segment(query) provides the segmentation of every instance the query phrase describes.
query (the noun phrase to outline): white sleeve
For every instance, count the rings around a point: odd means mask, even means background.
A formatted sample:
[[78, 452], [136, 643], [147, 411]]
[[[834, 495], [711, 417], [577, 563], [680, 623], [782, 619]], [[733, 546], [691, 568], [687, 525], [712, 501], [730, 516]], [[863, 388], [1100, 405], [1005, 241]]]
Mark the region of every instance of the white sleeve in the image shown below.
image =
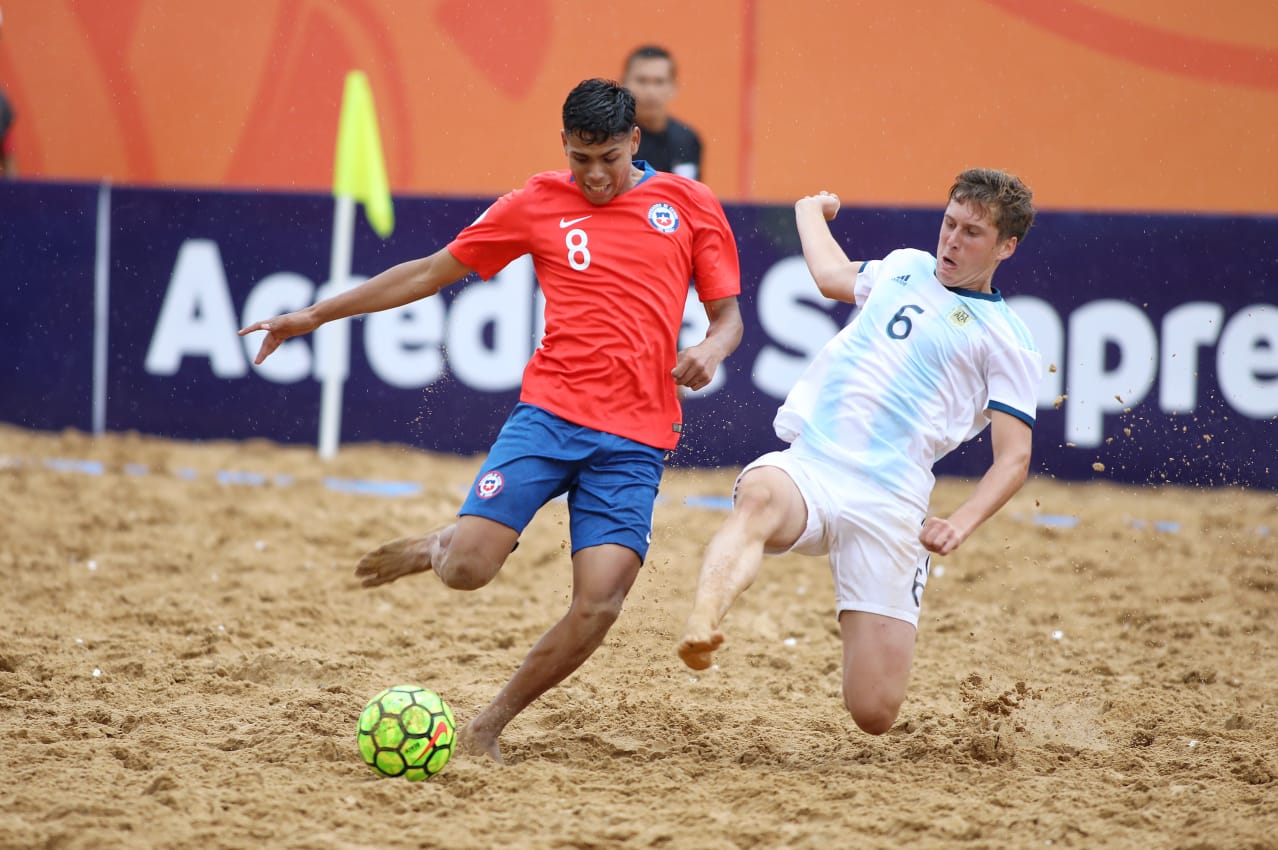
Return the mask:
[[864, 262], [859, 270], [854, 288], [854, 295], [855, 303], [858, 308], [863, 307], [877, 281], [878, 276], [883, 264], [883, 260], [873, 260]]
[[1036, 417], [1038, 389], [1042, 376], [1042, 359], [1037, 351], [1019, 346], [1002, 348], [991, 353], [988, 363], [986, 380], [988, 391], [987, 409], [1000, 411], [1015, 416], [1032, 428]]

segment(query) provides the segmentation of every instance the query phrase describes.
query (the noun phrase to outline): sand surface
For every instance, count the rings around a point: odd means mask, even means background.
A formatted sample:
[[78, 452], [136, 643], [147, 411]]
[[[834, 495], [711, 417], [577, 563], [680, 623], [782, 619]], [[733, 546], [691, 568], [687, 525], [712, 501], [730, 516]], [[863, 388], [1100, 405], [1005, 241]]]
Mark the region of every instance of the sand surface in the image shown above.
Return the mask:
[[[379, 779], [359, 761], [354, 722], [367, 699], [385, 686], [408, 681], [439, 690], [463, 722], [483, 706], [567, 605], [569, 577], [565, 507], [553, 503], [539, 514], [495, 583], [474, 593], [451, 591], [427, 574], [372, 591], [358, 588], [351, 571], [361, 553], [390, 538], [423, 531], [450, 519], [479, 463], [396, 447], [351, 446], [325, 466], [307, 448], [38, 433], [0, 425], [0, 848], [668, 848], [1002, 848], [1007, 847], [1278, 848], [1278, 494], [1235, 490], [1142, 489], [1034, 480], [959, 552], [940, 561], [927, 590], [911, 690], [896, 727], [878, 739], [859, 733], [841, 707], [839, 650], [828, 567], [821, 558], [770, 558], [759, 581], [729, 616], [718, 668], [694, 676], [673, 654], [703, 546], [724, 513], [684, 500], [728, 495], [733, 472], [667, 472], [649, 561], [607, 643], [584, 668], [514, 721], [504, 737], [509, 767], [462, 754], [429, 783]], [[401, 497], [344, 492], [324, 485], [329, 477], [418, 482], [421, 493]], [[933, 501], [940, 512], [954, 508], [969, 483], [943, 480]], [[1075, 528], [1047, 525], [1057, 516], [1078, 517]], [[100, 471], [55, 461], [100, 461]]]

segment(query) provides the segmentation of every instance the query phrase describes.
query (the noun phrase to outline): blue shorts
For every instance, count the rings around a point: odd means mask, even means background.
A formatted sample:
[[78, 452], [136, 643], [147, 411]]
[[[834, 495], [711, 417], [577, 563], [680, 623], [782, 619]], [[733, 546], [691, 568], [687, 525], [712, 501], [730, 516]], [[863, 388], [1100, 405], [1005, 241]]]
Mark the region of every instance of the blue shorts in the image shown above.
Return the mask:
[[458, 515], [482, 516], [521, 532], [543, 504], [562, 494], [567, 493], [572, 551], [602, 544], [618, 544], [634, 550], [643, 562], [651, 539], [653, 507], [663, 469], [664, 451], [624, 438], [571, 423], [537, 406], [519, 403], [505, 422]]

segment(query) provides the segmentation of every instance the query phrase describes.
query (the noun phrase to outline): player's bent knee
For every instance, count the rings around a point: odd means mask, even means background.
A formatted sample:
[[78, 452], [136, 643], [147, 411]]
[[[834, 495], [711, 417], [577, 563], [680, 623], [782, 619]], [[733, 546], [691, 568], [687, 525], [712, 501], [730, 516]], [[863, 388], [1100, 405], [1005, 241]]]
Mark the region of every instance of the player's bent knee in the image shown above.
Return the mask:
[[769, 466], [749, 471], [741, 480], [734, 494], [734, 509], [731, 522], [745, 538], [762, 541], [769, 550], [784, 550], [794, 543], [803, 530], [807, 518], [802, 496], [784, 471]]
[[735, 494], [734, 513], [747, 517], [752, 517], [765, 514], [775, 506], [775, 496], [771, 488], [763, 481], [756, 478], [745, 478]]
[[494, 562], [489, 558], [450, 551], [444, 558], [442, 564], [435, 566], [435, 571], [442, 582], [451, 589], [472, 590], [478, 589], [490, 583], [502, 566], [502, 562]]
[[899, 713], [901, 701], [878, 695], [849, 694], [845, 692], [844, 697], [845, 706], [859, 729], [871, 735], [882, 735], [891, 729]]
[[863, 732], [876, 736], [884, 734], [890, 730], [897, 716], [897, 712], [874, 711], [876, 712], [858, 714], [854, 712], [852, 716], [854, 721]]
[[774, 494], [767, 486], [742, 487], [737, 493], [734, 504], [732, 519], [742, 532], [751, 538], [767, 539], [771, 536], [775, 526], [779, 524], [781, 506], [777, 502]]
[[440, 579], [448, 588], [460, 590], [476, 590], [485, 586], [490, 582], [493, 576], [485, 571], [453, 566], [451, 569], [437, 570]]
[[596, 600], [580, 599], [574, 601], [569, 614], [597, 628], [608, 629], [620, 616], [624, 600], [620, 598], [605, 598]]

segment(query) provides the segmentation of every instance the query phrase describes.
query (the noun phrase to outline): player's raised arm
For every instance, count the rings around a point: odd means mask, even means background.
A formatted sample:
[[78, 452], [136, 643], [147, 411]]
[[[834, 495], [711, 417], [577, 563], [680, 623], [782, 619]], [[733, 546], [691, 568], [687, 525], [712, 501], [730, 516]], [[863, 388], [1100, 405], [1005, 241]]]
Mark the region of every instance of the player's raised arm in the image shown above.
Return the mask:
[[967, 500], [947, 518], [928, 517], [919, 535], [919, 540], [929, 551], [945, 556], [953, 551], [978, 527], [1001, 508], [1021, 487], [1027, 479], [1031, 456], [1032, 430], [1027, 424], [1014, 416], [997, 410], [990, 410], [993, 461], [990, 468], [980, 480]]
[[710, 322], [704, 341], [678, 353], [676, 366], [671, 373], [677, 384], [698, 391], [710, 383], [720, 363], [736, 349], [743, 336], [743, 324], [736, 295], [704, 302], [704, 307]]
[[240, 330], [241, 336], [260, 330], [267, 331], [254, 362], [259, 365], [287, 339], [311, 332], [326, 322], [351, 316], [391, 309], [434, 294], [444, 287], [466, 276], [472, 271], [444, 248], [427, 257], [399, 264], [382, 272], [358, 286], [302, 309], [269, 319], [258, 321]]
[[854, 293], [857, 275], [861, 264], [850, 261], [831, 233], [827, 222], [834, 220], [840, 207], [838, 195], [823, 191], [818, 194], [804, 197], [795, 203], [796, 223], [805, 260], [820, 291], [826, 298], [855, 303]]

